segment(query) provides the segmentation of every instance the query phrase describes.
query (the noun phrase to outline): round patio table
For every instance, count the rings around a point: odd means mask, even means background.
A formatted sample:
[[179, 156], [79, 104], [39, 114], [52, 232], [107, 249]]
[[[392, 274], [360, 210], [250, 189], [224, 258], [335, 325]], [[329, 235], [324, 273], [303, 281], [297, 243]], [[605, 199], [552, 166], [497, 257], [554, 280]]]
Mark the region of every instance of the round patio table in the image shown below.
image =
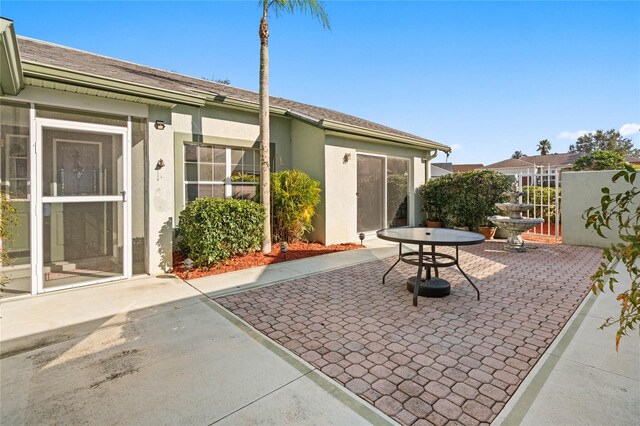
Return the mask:
[[[419, 267], [416, 276], [409, 278], [407, 282], [407, 289], [413, 293], [413, 305], [417, 306], [418, 295], [429, 297], [443, 297], [450, 293], [450, 282], [438, 277], [438, 268], [456, 266], [477, 292], [477, 299], [481, 299], [479, 290], [459, 265], [459, 246], [482, 244], [486, 239], [480, 234], [472, 232], [441, 228], [409, 227], [384, 229], [377, 231], [377, 237], [381, 239], [399, 243], [399, 255], [396, 261], [383, 276], [382, 280], [384, 285], [386, 276], [400, 261]], [[455, 256], [436, 251], [441, 246], [455, 247]], [[418, 251], [402, 252], [402, 243], [418, 245]], [[426, 278], [422, 279], [422, 268], [426, 269]], [[430, 274], [433, 267], [435, 274], [435, 278]], [[424, 246], [431, 246], [430, 250], [425, 251]]]

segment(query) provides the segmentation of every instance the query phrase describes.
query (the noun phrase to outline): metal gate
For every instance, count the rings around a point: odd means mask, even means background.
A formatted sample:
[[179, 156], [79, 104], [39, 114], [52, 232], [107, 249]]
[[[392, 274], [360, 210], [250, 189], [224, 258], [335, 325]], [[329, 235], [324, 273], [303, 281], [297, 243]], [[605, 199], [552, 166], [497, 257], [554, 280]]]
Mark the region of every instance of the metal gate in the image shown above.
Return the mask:
[[557, 243], [561, 237], [561, 219], [560, 215], [561, 211], [560, 207], [561, 199], [561, 174], [560, 169], [552, 169], [550, 166], [534, 167], [516, 176], [516, 182], [518, 186], [518, 191], [523, 191], [522, 202], [534, 206], [528, 213], [528, 217], [535, 218], [541, 218], [545, 220], [543, 224], [531, 229], [526, 234], [539, 236], [543, 236], [555, 239]]

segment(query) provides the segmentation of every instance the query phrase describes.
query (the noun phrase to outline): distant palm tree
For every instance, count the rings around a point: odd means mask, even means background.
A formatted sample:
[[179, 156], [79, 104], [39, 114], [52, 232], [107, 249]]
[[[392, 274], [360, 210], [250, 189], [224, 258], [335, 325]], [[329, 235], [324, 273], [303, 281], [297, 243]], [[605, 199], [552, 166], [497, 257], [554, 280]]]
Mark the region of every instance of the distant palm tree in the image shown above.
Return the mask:
[[548, 155], [552, 147], [550, 141], [546, 139], [543, 140], [541, 140], [538, 144], [537, 151], [539, 151], [541, 155]]
[[526, 156], [522, 151], [518, 150], [512, 154], [511, 158], [516, 159], [518, 159]]
[[265, 209], [264, 232], [262, 250], [265, 254], [271, 251], [270, 196], [270, 144], [269, 121], [269, 59], [268, 46], [269, 28], [267, 20], [270, 11], [274, 12], [276, 16], [283, 12], [292, 13], [298, 10], [309, 11], [312, 16], [318, 19], [325, 28], [330, 28], [328, 17], [321, 2], [314, 0], [259, 0], [262, 5], [262, 15], [259, 28], [259, 34], [261, 46], [260, 51], [259, 90], [259, 138], [261, 142], [261, 160], [260, 199]]

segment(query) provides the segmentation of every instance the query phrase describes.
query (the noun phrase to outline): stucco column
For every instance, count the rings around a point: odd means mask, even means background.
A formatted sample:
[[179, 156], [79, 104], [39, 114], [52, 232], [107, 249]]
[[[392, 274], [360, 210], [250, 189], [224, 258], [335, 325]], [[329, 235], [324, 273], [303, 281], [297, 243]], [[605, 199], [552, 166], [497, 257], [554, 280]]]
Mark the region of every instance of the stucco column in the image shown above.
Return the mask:
[[[175, 224], [173, 219], [174, 209], [174, 141], [171, 117], [171, 110], [166, 108], [150, 107], [148, 124], [149, 146], [148, 152], [149, 184], [147, 193], [149, 210], [148, 224], [149, 228], [149, 242], [148, 246], [149, 252], [149, 274], [156, 274], [170, 271], [172, 267], [173, 231]], [[155, 129], [155, 120], [162, 120], [165, 126], [163, 130]], [[160, 159], [164, 162], [164, 166], [156, 171], [156, 165]]]
[[418, 188], [425, 183], [430, 176], [430, 172], [429, 161], [424, 162], [421, 157], [413, 157], [413, 180], [412, 184], [413, 194], [413, 220], [411, 223], [412, 226], [417, 226], [424, 225], [425, 217], [424, 213], [422, 210], [422, 199], [418, 191]]

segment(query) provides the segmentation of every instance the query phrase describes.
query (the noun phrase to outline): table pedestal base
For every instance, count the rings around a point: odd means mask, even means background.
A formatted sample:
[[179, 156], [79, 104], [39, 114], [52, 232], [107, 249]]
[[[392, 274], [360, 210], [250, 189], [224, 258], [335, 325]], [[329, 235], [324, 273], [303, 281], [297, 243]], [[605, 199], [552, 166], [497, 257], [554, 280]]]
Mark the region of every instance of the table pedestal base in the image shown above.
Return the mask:
[[[425, 280], [421, 280], [418, 291], [419, 296], [430, 297], [443, 297], [449, 295], [451, 288], [449, 282], [443, 279], [435, 277], [437, 278], [433, 278]], [[412, 277], [407, 280], [407, 290], [413, 294], [416, 280], [416, 277]]]

